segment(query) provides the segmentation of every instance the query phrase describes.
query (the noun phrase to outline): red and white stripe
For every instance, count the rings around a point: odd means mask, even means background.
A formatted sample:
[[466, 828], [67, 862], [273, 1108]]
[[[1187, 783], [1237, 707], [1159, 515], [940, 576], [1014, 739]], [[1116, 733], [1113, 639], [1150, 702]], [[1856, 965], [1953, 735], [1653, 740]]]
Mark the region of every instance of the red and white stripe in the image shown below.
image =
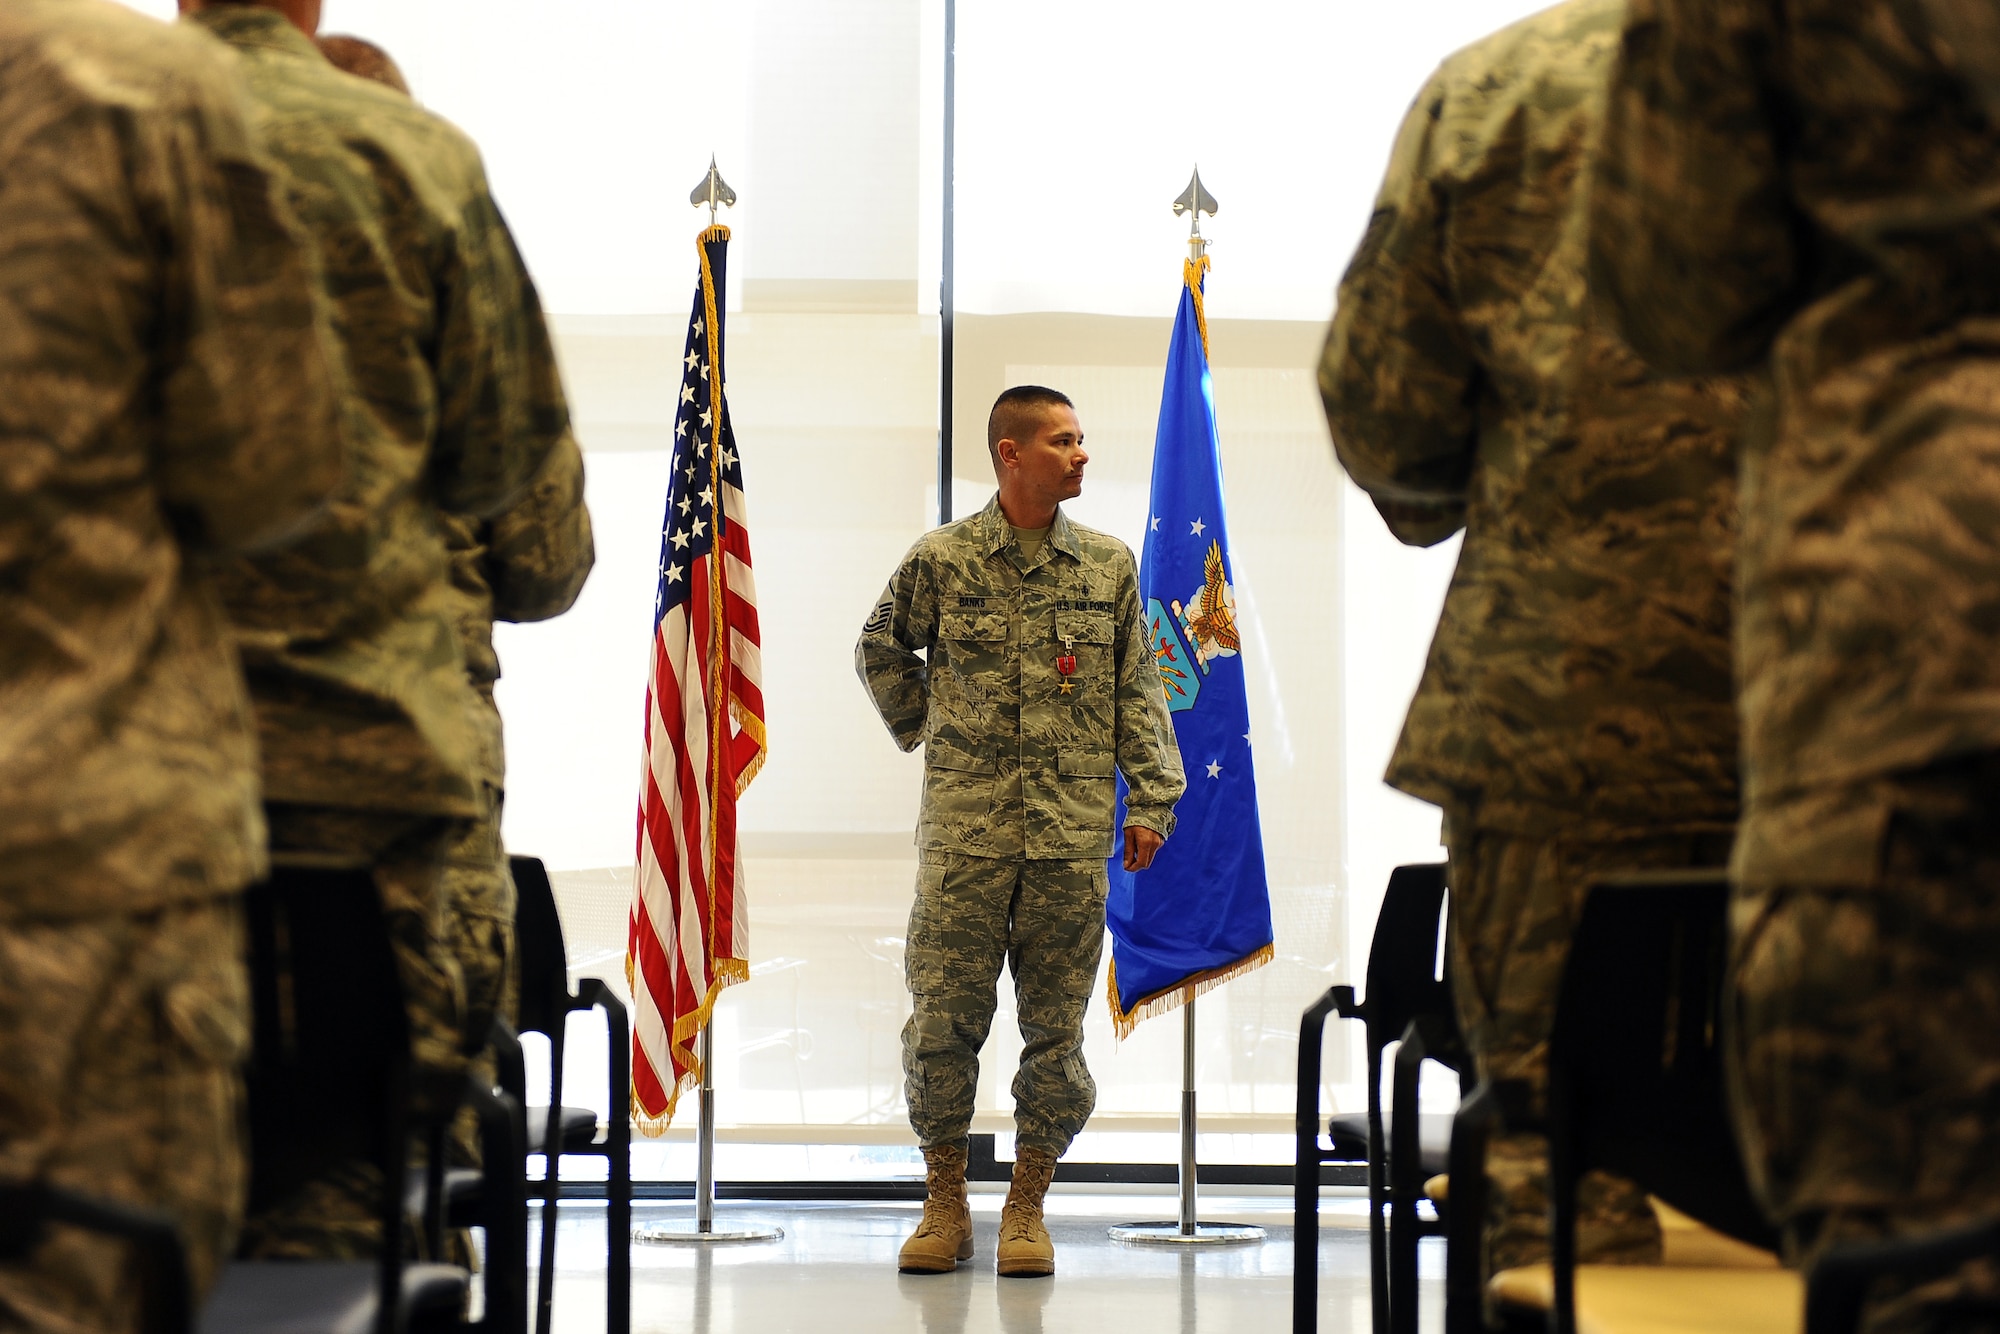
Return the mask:
[[[728, 486], [721, 570], [702, 557], [688, 571], [695, 595], [666, 613], [655, 636], [646, 704], [646, 759], [639, 815], [637, 889], [631, 935], [634, 976], [634, 1089], [637, 1117], [665, 1128], [680, 1092], [700, 1078], [692, 1046], [720, 988], [747, 978], [747, 904], [738, 873], [736, 801], [763, 760], [760, 634], [742, 492]], [[729, 644], [727, 695], [719, 709], [710, 689], [717, 642]], [[720, 577], [723, 624], [714, 624], [713, 598], [702, 594]], [[718, 726], [727, 733], [719, 756], [711, 748]]]

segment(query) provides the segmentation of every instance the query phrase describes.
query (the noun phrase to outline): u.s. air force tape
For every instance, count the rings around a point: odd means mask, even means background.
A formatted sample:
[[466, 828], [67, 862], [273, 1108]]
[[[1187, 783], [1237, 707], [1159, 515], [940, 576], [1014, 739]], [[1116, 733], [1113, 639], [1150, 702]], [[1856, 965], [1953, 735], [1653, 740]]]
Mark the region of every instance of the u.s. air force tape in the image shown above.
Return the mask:
[[893, 603], [885, 600], [875, 608], [863, 626], [864, 633], [878, 633], [889, 626], [893, 610]]

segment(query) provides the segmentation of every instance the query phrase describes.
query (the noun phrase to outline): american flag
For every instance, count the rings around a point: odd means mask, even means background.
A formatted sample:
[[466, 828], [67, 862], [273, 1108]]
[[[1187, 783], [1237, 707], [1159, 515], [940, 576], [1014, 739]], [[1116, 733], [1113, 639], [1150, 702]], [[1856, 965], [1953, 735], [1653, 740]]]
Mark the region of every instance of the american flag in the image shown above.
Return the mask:
[[763, 763], [765, 749], [759, 625], [740, 464], [724, 398], [722, 297], [728, 228], [715, 226], [700, 236], [701, 272], [681, 365], [671, 478], [664, 521], [645, 714], [645, 759], [638, 813], [635, 888], [626, 965], [634, 1002], [632, 1085], [639, 1128], [659, 1134], [670, 1122], [679, 1093], [701, 1078], [693, 1045], [722, 987], [747, 979], [747, 907], [739, 883], [736, 802]]

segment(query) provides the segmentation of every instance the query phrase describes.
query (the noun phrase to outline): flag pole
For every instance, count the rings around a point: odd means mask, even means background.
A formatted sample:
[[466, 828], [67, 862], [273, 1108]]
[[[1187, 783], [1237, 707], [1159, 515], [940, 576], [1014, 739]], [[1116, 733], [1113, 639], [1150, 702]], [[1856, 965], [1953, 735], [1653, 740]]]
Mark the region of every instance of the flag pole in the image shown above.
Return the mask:
[[1192, 997], [1184, 1004], [1183, 1069], [1180, 1117], [1180, 1232], [1185, 1238], [1198, 1234], [1197, 1209], [1198, 1172], [1197, 1167], [1197, 1102], [1195, 1086], [1196, 1002]]
[[954, 323], [955, 319], [955, 78], [956, 0], [944, 0], [943, 106], [942, 125], [942, 216], [940, 304], [940, 421], [938, 461], [938, 524], [950, 523], [953, 518]]
[[[711, 1007], [707, 1022], [701, 1026], [697, 1059], [701, 1068], [697, 1107], [695, 1209], [692, 1227], [680, 1221], [652, 1224], [634, 1230], [634, 1239], [645, 1242], [694, 1245], [775, 1240], [785, 1236], [781, 1228], [748, 1222], [718, 1229], [715, 1225], [715, 1135], [714, 1030], [717, 1012]], [[713, 155], [706, 175], [689, 197], [693, 206], [709, 208], [709, 228], [716, 226], [718, 208], [735, 204], [737, 194], [722, 180]], [[720, 399], [717, 395], [716, 466], [720, 466], [721, 438]], [[727, 295], [716, 291], [714, 309], [720, 313]], [[718, 538], [720, 534], [721, 506], [717, 505]], [[719, 742], [712, 740], [715, 755], [720, 756]], [[715, 553], [718, 564], [722, 557], [719, 541]], [[726, 731], [718, 727], [716, 736], [726, 736]]]
[[[1115, 1225], [1108, 1230], [1112, 1240], [1160, 1244], [1236, 1244], [1260, 1241], [1266, 1236], [1261, 1226], [1199, 1222], [1198, 1217], [1198, 1171], [1197, 1148], [1198, 1122], [1196, 1082], [1196, 990], [1189, 985], [1183, 999], [1183, 1065], [1179, 1119], [1179, 1218], [1174, 1222], [1152, 1222]], [[1189, 260], [1202, 261], [1208, 243], [1199, 232], [1200, 214], [1215, 215], [1217, 203], [1201, 184], [1197, 167], [1187, 190], [1174, 202], [1173, 212], [1190, 214]]]

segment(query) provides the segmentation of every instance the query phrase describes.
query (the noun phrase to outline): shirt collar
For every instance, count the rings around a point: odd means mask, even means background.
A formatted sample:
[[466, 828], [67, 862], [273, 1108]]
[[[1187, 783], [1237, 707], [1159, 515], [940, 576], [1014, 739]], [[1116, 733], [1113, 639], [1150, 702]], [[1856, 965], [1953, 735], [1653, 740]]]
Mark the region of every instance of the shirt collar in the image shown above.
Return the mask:
[[[1013, 529], [1001, 508], [997, 491], [975, 518], [981, 548], [986, 555], [997, 554], [1014, 541]], [[1044, 545], [1061, 551], [1076, 559], [1081, 560], [1081, 551], [1075, 528], [1059, 505]]]
[[253, 4], [232, 3], [217, 5], [213, 4], [185, 18], [232, 46], [260, 48], [323, 61], [323, 57], [316, 45], [279, 12]]

